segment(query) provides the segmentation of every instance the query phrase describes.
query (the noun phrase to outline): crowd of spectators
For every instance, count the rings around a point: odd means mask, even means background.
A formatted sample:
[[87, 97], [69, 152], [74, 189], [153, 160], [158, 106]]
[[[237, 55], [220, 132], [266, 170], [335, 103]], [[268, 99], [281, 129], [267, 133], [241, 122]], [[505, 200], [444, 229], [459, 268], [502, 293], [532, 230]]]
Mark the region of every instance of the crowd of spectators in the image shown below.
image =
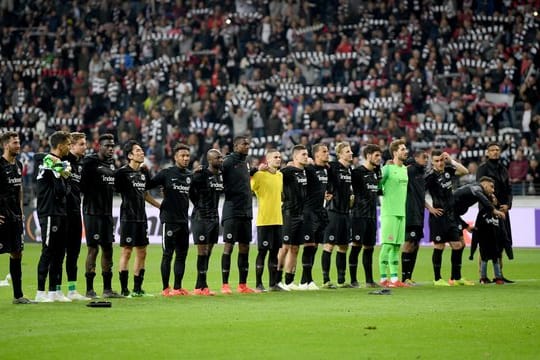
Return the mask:
[[452, 0], [438, 1], [326, 1], [226, 0], [218, 1], [158, 0], [20, 1], [4, 0], [0, 7], [0, 129], [14, 129], [21, 134], [26, 178], [29, 184], [33, 171], [32, 153], [48, 150], [47, 134], [60, 129], [86, 132], [93, 149], [100, 133], [114, 132], [118, 143], [117, 158], [121, 158], [121, 145], [131, 138], [143, 143], [151, 169], [156, 170], [170, 162], [171, 149], [178, 140], [191, 147], [192, 163], [200, 162], [207, 149], [214, 147], [227, 153], [234, 135], [251, 134], [253, 162], [257, 162], [267, 146], [277, 146], [286, 154], [294, 143], [312, 144], [321, 140], [332, 145], [344, 139], [352, 143], [355, 154], [367, 143], [377, 143], [384, 148], [394, 138], [404, 137], [412, 150], [420, 148], [443, 148], [473, 170], [482, 160], [486, 143], [494, 139], [504, 144], [504, 156], [516, 194], [540, 194], [540, 90], [540, 32], [539, 1]]

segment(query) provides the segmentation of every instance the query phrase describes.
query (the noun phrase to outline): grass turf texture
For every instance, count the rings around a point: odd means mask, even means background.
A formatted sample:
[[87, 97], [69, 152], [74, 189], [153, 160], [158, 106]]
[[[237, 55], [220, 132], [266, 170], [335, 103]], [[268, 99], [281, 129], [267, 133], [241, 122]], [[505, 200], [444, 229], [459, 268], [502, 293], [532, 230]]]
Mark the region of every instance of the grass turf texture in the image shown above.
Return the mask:
[[[540, 349], [540, 271], [538, 266], [540, 249], [517, 249], [515, 261], [506, 261], [508, 278], [518, 280], [516, 284], [499, 286], [491, 285], [436, 288], [432, 285], [431, 248], [421, 248], [414, 278], [423, 285], [406, 289], [393, 289], [390, 296], [367, 295], [370, 289], [348, 289], [244, 295], [234, 294], [229, 296], [164, 298], [157, 294], [161, 291], [160, 269], [161, 248], [152, 245], [148, 252], [145, 290], [157, 296], [152, 298], [112, 299], [112, 308], [87, 308], [84, 302], [19, 305], [11, 305], [12, 287], [0, 287], [0, 359], [52, 359], [71, 357], [79, 359], [172, 358], [284, 359], [292, 356], [298, 359], [431, 359], [435, 358], [490, 359], [538, 359]], [[40, 246], [28, 243], [23, 259], [24, 289], [26, 297], [34, 298], [36, 289], [36, 268]], [[208, 279], [212, 289], [218, 291], [221, 279], [219, 269], [222, 247], [218, 246], [213, 254]], [[196, 249], [191, 247], [183, 286], [191, 290], [195, 282]], [[477, 261], [468, 261], [468, 249], [464, 256], [463, 276], [477, 281]], [[83, 245], [79, 266], [78, 290], [83, 293], [85, 289], [83, 270], [86, 250]], [[447, 248], [443, 261], [443, 277], [447, 278], [450, 270], [450, 252]], [[253, 285], [256, 248], [251, 251], [249, 281]], [[235, 247], [231, 277], [231, 287], [236, 288], [237, 276]], [[320, 283], [320, 248], [314, 271], [315, 280]], [[0, 274], [6, 275], [8, 256], [0, 257]], [[101, 293], [101, 276], [96, 276], [96, 290]], [[115, 272], [112, 287], [118, 290], [118, 276]], [[358, 279], [363, 280], [363, 271], [360, 266]], [[335, 280], [334, 256], [331, 276]], [[115, 247], [115, 261], [120, 254]]]

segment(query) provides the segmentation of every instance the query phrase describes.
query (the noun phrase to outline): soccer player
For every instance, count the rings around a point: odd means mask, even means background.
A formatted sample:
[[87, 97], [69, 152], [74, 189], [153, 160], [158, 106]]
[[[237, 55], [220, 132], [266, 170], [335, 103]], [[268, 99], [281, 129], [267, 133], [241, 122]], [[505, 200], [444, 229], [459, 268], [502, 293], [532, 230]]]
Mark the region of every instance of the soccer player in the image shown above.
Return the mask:
[[101, 264], [103, 283], [103, 298], [118, 298], [123, 296], [112, 289], [112, 278], [114, 230], [114, 225], [112, 213], [114, 186], [114, 173], [115, 169], [113, 157], [115, 144], [113, 134], [101, 134], [98, 140], [99, 146], [97, 154], [88, 155], [83, 159], [82, 164], [80, 188], [83, 195], [83, 214], [87, 247], [87, 255], [85, 267], [86, 289], [86, 297], [94, 299], [99, 298], [94, 289], [94, 279], [96, 275], [96, 263], [100, 246], [102, 251]]
[[286, 290], [299, 290], [298, 285], [294, 284], [294, 279], [299, 247], [302, 244], [304, 236], [303, 217], [303, 210], [307, 192], [307, 178], [304, 168], [308, 163], [308, 151], [304, 145], [295, 145], [292, 150], [292, 164], [283, 168], [281, 171], [283, 174], [283, 202], [282, 206], [283, 222], [283, 228], [282, 235], [283, 245], [278, 255], [279, 260], [279, 264], [283, 264], [283, 269], [285, 272], [285, 281], [284, 285], [279, 278], [280, 283], [279, 287]]
[[[408, 180], [407, 169], [404, 163], [409, 155], [404, 140], [396, 140], [390, 143], [389, 149], [392, 159], [391, 163], [387, 163], [382, 169], [382, 177], [379, 185], [383, 193], [381, 207], [381, 248], [379, 258], [379, 266], [381, 279], [379, 284], [384, 287], [404, 287], [409, 286], [398, 280], [399, 260], [399, 252], [401, 244], [403, 244], [405, 235], [405, 226], [407, 186]], [[388, 272], [390, 272], [390, 280], [388, 280]]]
[[[57, 131], [50, 136], [51, 151], [43, 159], [43, 163], [39, 168], [39, 172], [37, 176], [37, 210], [42, 237], [42, 250], [38, 265], [38, 289], [35, 300], [39, 302], [49, 302], [53, 301], [66, 302], [72, 302], [69, 298], [65, 297], [61, 289], [62, 266], [66, 248], [67, 224], [67, 201], [68, 181], [70, 174], [69, 163], [61, 160], [70, 152], [71, 138], [69, 133], [62, 131]], [[49, 273], [49, 294], [45, 293], [45, 284]]]
[[263, 171], [257, 171], [253, 176], [251, 180], [251, 187], [258, 200], [258, 211], [256, 223], [257, 227], [258, 252], [256, 262], [256, 291], [261, 292], [266, 291], [262, 281], [266, 255], [268, 254], [269, 289], [273, 291], [279, 291], [277, 275], [278, 259], [278, 253], [282, 243], [282, 232], [283, 218], [281, 208], [281, 201], [283, 186], [283, 174], [279, 171], [281, 164], [281, 153], [275, 149], [268, 149], [265, 155], [268, 168]]
[[328, 216], [324, 204], [325, 200], [329, 201], [332, 197], [327, 193], [329, 152], [327, 146], [323, 144], [316, 144], [312, 146], [313, 164], [309, 164], [305, 167], [307, 180], [307, 195], [304, 207], [304, 242], [302, 258], [302, 266], [303, 268], [301, 281], [299, 286], [300, 290], [319, 290], [319, 288], [313, 280], [312, 271], [318, 244], [323, 242], [324, 231], [328, 221]]
[[68, 215], [67, 223], [66, 260], [66, 271], [68, 283], [68, 290], [67, 297], [72, 300], [89, 300], [89, 298], [80, 294], [76, 289], [77, 275], [77, 264], [80, 252], [82, 233], [81, 208], [81, 193], [80, 189], [81, 173], [82, 169], [81, 160], [84, 156], [87, 148], [86, 141], [86, 134], [78, 132], [74, 132], [70, 134], [71, 138], [71, 146], [70, 151], [64, 159], [69, 162], [71, 169], [71, 175], [68, 180], [69, 186], [69, 190], [67, 194], [67, 205]]
[[[498, 229], [497, 235], [503, 245], [500, 255], [499, 260], [500, 267], [502, 272], [503, 267], [502, 256], [502, 249], [505, 251], [509, 259], [513, 259], [512, 238], [509, 211], [512, 206], [512, 202], [513, 198], [507, 168], [500, 162], [501, 146], [497, 143], [493, 142], [488, 144], [486, 152], [487, 160], [478, 167], [476, 178], [479, 179], [485, 176], [492, 178], [495, 182], [495, 196], [498, 202], [499, 210], [503, 211], [506, 215], [500, 222]], [[502, 278], [506, 283], [514, 283], [503, 275]]]
[[1, 134], [0, 140], [3, 150], [3, 154], [0, 160], [0, 254], [10, 253], [9, 268], [9, 272], [11, 275], [13, 288], [14, 304], [30, 304], [34, 302], [24, 297], [22, 289], [22, 265], [21, 267], [23, 248], [23, 217], [22, 194], [22, 163], [16, 159], [21, 149], [19, 136], [16, 132], [8, 131]]
[[413, 160], [407, 167], [408, 180], [406, 204], [406, 216], [405, 241], [403, 245], [401, 257], [402, 265], [402, 282], [411, 285], [417, 284], [412, 279], [412, 275], [415, 265], [420, 242], [423, 237], [425, 198], [425, 172], [428, 156], [424, 150], [419, 150], [414, 153]]
[[247, 286], [247, 279], [249, 267], [249, 248], [252, 238], [251, 230], [252, 216], [252, 196], [250, 182], [250, 169], [246, 160], [250, 145], [249, 139], [245, 136], [236, 136], [233, 141], [233, 152], [226, 156], [223, 163], [223, 179], [225, 198], [222, 214], [222, 220], [224, 239], [225, 243], [222, 258], [222, 285], [221, 292], [224, 294], [232, 294], [229, 284], [229, 276], [231, 259], [234, 243], [238, 242], [239, 253], [238, 256], [239, 284], [236, 290], [240, 293], [254, 293], [255, 291]]
[[338, 277], [338, 287], [348, 288], [352, 286], [349, 284], [345, 284], [346, 262], [346, 256], [350, 234], [350, 224], [349, 211], [352, 192], [350, 167], [352, 163], [353, 154], [350, 145], [346, 142], [342, 142], [337, 144], [335, 149], [338, 160], [329, 163], [328, 180], [328, 193], [333, 196], [328, 202], [327, 206], [329, 222], [325, 230], [324, 239], [324, 248], [321, 259], [323, 276], [323, 288], [330, 289], [338, 288], [330, 281], [330, 269], [331, 257], [334, 246], [338, 247], [336, 258], [336, 265]]
[[[453, 186], [452, 182], [454, 177], [465, 175], [469, 172], [464, 166], [455, 160], [451, 159], [448, 153], [437, 150], [433, 150], [431, 154], [432, 165], [432, 169], [426, 177], [426, 190], [430, 193], [432, 200], [432, 205], [427, 204], [429, 214], [430, 239], [433, 243], [434, 248], [432, 258], [434, 274], [434, 286], [473, 285], [475, 284], [461, 277], [462, 254], [464, 249], [464, 243], [461, 231], [461, 226], [456, 218], [454, 207]], [[442, 255], [447, 241], [452, 249], [451, 262], [451, 277], [449, 282], [442, 279], [441, 274]]]
[[[190, 160], [190, 150], [187, 145], [178, 143], [173, 149], [174, 166], [163, 169], [148, 182], [147, 190], [159, 186], [163, 189], [163, 200], [160, 207], [160, 221], [162, 225], [162, 248], [163, 252], [161, 262], [162, 296], [174, 296], [189, 295], [189, 291], [182, 287], [182, 283], [189, 246], [189, 229], [188, 225], [189, 195], [193, 174], [188, 168]], [[169, 284], [172, 256], [175, 255], [174, 268], [174, 285], [172, 289]]]
[[[494, 205], [496, 201], [494, 194], [494, 180], [488, 177], [481, 177], [479, 182], [463, 186], [454, 192], [455, 210], [457, 217], [465, 214], [469, 207], [479, 202], [479, 212], [476, 219], [473, 236], [474, 240], [480, 243], [481, 265], [481, 274], [480, 283], [484, 284], [492, 282], [487, 278], [487, 261], [492, 260], [497, 284], [504, 284], [499, 264], [498, 240], [496, 236], [496, 232], [499, 225], [499, 219], [505, 219], [505, 213], [496, 209]], [[461, 223], [468, 231], [472, 231], [471, 227], [464, 221], [460, 219]]]
[[362, 262], [365, 274], [366, 287], [377, 287], [373, 279], [372, 261], [377, 232], [377, 203], [379, 190], [378, 185], [380, 178], [381, 148], [377, 145], [369, 144], [363, 149], [364, 160], [364, 164], [351, 171], [354, 196], [354, 202], [351, 214], [352, 221], [351, 230], [351, 251], [349, 255], [349, 269], [351, 280], [351, 286], [355, 288], [360, 287], [357, 277], [358, 258], [363, 246]]
[[219, 215], [218, 210], [219, 198], [223, 190], [223, 181], [222, 174], [223, 156], [219, 150], [214, 149], [210, 149], [206, 155], [208, 163], [208, 167], [195, 172], [193, 176], [193, 180], [190, 189], [190, 198], [194, 206], [191, 218], [191, 223], [194, 242], [196, 244], [198, 253], [197, 260], [197, 278], [195, 288], [193, 293], [197, 295], [210, 296], [215, 294], [211, 290], [210, 292], [207, 281], [207, 273], [211, 254], [214, 245], [218, 242], [219, 226]]
[[[123, 146], [123, 151], [128, 163], [116, 171], [114, 175], [114, 186], [116, 191], [121, 194], [122, 200], [120, 211], [120, 244], [122, 248], [119, 262], [121, 291], [121, 295], [134, 297], [151, 296], [142, 289], [145, 270], [146, 248], [149, 243], [147, 231], [147, 220], [145, 208], [145, 200], [159, 209], [160, 204], [147, 193], [147, 184], [150, 179], [147, 169], [141, 166], [144, 161], [145, 154], [141, 146], [135, 140], [130, 140]], [[128, 281], [129, 275], [128, 264], [134, 248], [135, 250], [134, 275], [134, 285], [132, 294], [128, 289]]]

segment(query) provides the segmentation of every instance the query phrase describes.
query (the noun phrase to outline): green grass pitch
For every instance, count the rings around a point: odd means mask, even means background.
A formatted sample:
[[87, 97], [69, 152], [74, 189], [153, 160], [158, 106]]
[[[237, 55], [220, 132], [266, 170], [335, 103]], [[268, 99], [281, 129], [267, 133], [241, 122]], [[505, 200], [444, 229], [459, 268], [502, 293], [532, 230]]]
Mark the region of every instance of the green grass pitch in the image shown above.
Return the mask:
[[[511, 285], [437, 288], [431, 285], [431, 247], [421, 248], [414, 276], [422, 285], [413, 288], [392, 290], [391, 296], [368, 295], [368, 288], [226, 296], [165, 298], [158, 295], [161, 289], [159, 268], [161, 249], [156, 245], [149, 247], [144, 288], [157, 296], [153, 298], [113, 299], [111, 308], [90, 308], [79, 302], [16, 306], [11, 304], [11, 287], [0, 287], [0, 359], [165, 359], [464, 359], [540, 359], [540, 249], [516, 249], [516, 260], [505, 262], [505, 274], [518, 282]], [[23, 261], [23, 285], [26, 297], [34, 298], [36, 289], [36, 269], [40, 245], [27, 244]], [[212, 290], [219, 290], [220, 281], [219, 267], [222, 247], [218, 245], [213, 255], [208, 278]], [[191, 247], [183, 286], [192, 289], [195, 281], [195, 249]], [[467, 260], [468, 248], [464, 255], [464, 277], [478, 281], [477, 262]], [[78, 289], [83, 293], [85, 286], [83, 272], [86, 249], [83, 245], [79, 268]], [[443, 276], [447, 279], [450, 269], [450, 252], [448, 248], [444, 253]], [[252, 246], [249, 281], [253, 287], [256, 248]], [[0, 276], [5, 276], [8, 268], [8, 255], [0, 256]], [[237, 285], [236, 247], [232, 263], [231, 285]], [[321, 279], [319, 248], [314, 274], [319, 283]], [[99, 274], [95, 285], [99, 293], [102, 283]], [[118, 275], [114, 273], [113, 288], [118, 289]], [[333, 257], [332, 276], [335, 281], [335, 266]], [[359, 279], [363, 280], [363, 271], [360, 266]], [[115, 247], [115, 262], [120, 252]]]

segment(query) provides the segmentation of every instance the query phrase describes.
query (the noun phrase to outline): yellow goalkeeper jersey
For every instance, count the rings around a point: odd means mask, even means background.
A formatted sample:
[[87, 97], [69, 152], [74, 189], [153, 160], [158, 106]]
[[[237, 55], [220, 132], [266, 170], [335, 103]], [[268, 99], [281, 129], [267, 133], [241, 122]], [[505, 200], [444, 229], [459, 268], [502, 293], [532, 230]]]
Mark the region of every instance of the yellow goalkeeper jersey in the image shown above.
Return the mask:
[[268, 171], [257, 171], [251, 179], [251, 187], [257, 198], [258, 208], [256, 223], [257, 226], [282, 225], [283, 224], [283, 220], [281, 208], [281, 197], [283, 186], [283, 176], [281, 172], [272, 173]]

